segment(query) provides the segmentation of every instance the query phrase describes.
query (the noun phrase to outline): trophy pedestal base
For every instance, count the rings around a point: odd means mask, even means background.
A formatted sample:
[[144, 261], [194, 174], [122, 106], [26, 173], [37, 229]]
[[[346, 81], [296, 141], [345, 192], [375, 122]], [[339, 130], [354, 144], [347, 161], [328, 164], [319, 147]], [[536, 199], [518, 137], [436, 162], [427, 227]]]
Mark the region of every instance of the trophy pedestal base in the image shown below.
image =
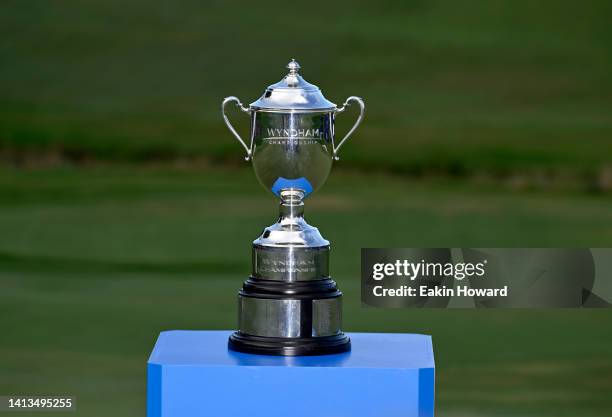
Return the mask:
[[147, 375], [147, 417], [197, 417], [220, 416], [245, 417], [320, 417], [343, 416], [370, 417], [434, 417], [434, 358], [430, 336], [411, 334], [350, 333], [352, 348], [350, 352], [320, 356], [280, 356], [256, 355], [232, 351], [226, 347], [231, 331], [169, 331], [161, 333], [148, 362]]
[[343, 353], [349, 351], [351, 346], [349, 337], [342, 333], [338, 335], [322, 337], [300, 338], [285, 338], [263, 337], [255, 336], [244, 334], [238, 331], [231, 335], [228, 341], [228, 347], [232, 350], [245, 353], [286, 356], [310, 356]]

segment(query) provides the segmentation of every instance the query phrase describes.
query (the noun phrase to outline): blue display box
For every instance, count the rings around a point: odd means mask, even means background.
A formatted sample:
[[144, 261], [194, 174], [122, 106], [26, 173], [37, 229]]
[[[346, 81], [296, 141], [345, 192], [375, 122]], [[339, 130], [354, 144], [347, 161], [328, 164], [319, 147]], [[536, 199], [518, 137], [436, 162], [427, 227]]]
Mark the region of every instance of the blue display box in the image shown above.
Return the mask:
[[148, 363], [147, 376], [147, 413], [148, 417], [345, 417], [430, 417], [434, 415], [434, 358], [430, 336], [411, 334], [351, 333], [352, 350], [346, 353], [321, 356], [284, 357], [238, 353], [228, 350], [227, 343], [231, 331], [167, 331], [160, 334]]

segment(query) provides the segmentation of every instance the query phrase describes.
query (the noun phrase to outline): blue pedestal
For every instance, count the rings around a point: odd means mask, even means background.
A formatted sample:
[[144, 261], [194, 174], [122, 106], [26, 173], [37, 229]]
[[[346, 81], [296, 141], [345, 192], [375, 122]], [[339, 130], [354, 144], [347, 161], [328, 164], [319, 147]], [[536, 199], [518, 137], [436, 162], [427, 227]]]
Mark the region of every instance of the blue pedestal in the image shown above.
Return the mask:
[[338, 417], [430, 417], [434, 415], [434, 360], [430, 336], [408, 334], [351, 333], [352, 351], [335, 355], [300, 357], [287, 357], [256, 355], [233, 352], [227, 349], [227, 340], [231, 331], [169, 331], [161, 333], [148, 362], [147, 403], [148, 417]]

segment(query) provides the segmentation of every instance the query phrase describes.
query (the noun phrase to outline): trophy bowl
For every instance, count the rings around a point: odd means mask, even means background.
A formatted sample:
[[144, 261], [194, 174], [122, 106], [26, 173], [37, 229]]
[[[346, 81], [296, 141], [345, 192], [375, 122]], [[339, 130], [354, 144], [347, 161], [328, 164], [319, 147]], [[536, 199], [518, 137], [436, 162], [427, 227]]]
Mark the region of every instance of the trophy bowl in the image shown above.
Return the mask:
[[313, 112], [305, 113], [281, 113], [261, 111], [257, 111], [254, 118], [255, 128], [253, 135], [252, 157], [252, 163], [256, 177], [265, 188], [278, 196], [283, 189], [298, 189], [304, 192], [305, 198], [323, 185], [327, 179], [331, 170], [333, 157], [333, 112], [317, 113]]

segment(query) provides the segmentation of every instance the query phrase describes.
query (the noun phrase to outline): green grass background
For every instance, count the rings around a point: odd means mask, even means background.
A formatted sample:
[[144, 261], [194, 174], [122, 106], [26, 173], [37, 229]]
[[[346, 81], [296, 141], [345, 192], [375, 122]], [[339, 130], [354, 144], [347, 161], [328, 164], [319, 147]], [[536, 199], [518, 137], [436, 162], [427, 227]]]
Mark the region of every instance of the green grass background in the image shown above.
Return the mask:
[[[381, 310], [362, 308], [359, 302], [359, 252], [361, 247], [612, 246], [612, 7], [609, 2], [497, 1], [258, 2], [44, 1], [4, 0], [0, 6], [0, 367], [0, 394], [76, 394], [79, 416], [130, 416], [144, 413], [145, 361], [159, 331], [167, 329], [223, 329], [235, 327], [235, 295], [250, 268], [250, 242], [276, 217], [276, 203], [258, 184], [220, 117], [220, 99], [233, 93], [249, 104], [283, 75], [288, 59], [299, 59], [306, 79], [322, 87], [327, 97], [339, 104], [350, 94], [366, 98], [367, 119], [346, 146], [325, 187], [307, 202], [307, 217], [333, 244], [331, 269], [345, 295], [345, 328], [350, 331], [424, 332], [433, 335], [436, 354], [438, 416], [608, 416], [612, 411], [612, 314], [607, 310]], [[349, 128], [354, 112], [338, 116], [338, 131]], [[248, 123], [242, 114], [231, 114], [244, 133]]]

